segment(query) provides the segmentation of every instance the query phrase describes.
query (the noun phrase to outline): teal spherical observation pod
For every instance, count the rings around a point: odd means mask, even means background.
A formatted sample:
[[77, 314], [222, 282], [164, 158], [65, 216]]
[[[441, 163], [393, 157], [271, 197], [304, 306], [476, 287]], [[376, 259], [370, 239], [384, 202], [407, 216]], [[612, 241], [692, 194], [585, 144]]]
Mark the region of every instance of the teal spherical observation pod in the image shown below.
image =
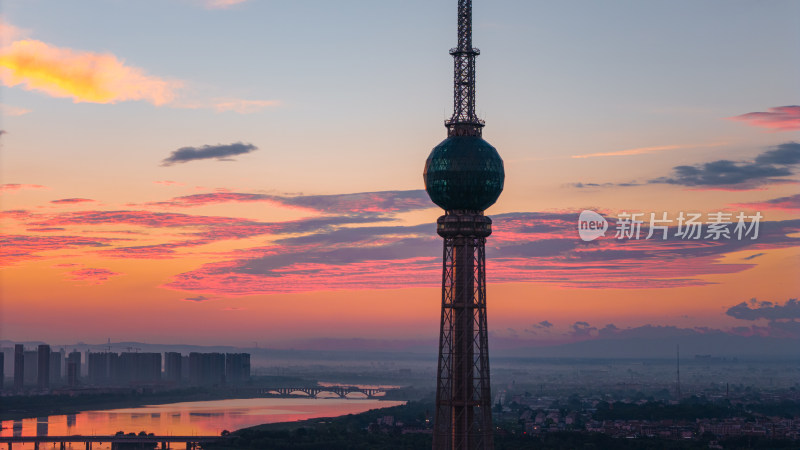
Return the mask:
[[495, 203], [504, 188], [504, 169], [503, 162], [495, 148], [479, 136], [450, 136], [434, 148], [427, 159], [423, 175], [427, 192], [434, 203], [447, 211], [465, 210], [470, 211], [483, 211]]

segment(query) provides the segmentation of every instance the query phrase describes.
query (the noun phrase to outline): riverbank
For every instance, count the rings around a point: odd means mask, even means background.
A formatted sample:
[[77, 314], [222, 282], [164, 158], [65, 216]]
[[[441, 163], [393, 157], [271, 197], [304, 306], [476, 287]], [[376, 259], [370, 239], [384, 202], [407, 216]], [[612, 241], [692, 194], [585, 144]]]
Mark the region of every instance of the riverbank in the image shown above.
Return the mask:
[[54, 415], [75, 414], [86, 411], [106, 409], [132, 408], [141, 406], [183, 402], [252, 398], [263, 397], [254, 388], [260, 386], [277, 387], [287, 385], [297, 385], [302, 386], [315, 385], [316, 381], [295, 377], [274, 376], [276, 377], [259, 377], [254, 385], [237, 388], [233, 387], [229, 388], [199, 387], [158, 390], [127, 389], [110, 392], [100, 391], [95, 393], [90, 391], [56, 394], [0, 396], [0, 420], [15, 420]]
[[2, 437], [23, 436], [112, 435], [120, 431], [161, 435], [192, 436], [219, 436], [225, 432], [244, 429], [262, 424], [279, 423], [292, 423], [311, 419], [329, 417], [341, 417], [387, 407], [397, 406], [402, 402], [369, 399], [317, 398], [272, 398], [230, 399], [171, 403], [131, 408], [92, 410], [70, 415], [54, 415], [0, 422]]
[[235, 398], [254, 398], [256, 395], [231, 392], [206, 390], [201, 388], [193, 388], [151, 393], [140, 393], [133, 391], [129, 393], [108, 393], [84, 394], [76, 396], [66, 395], [8, 396], [0, 398], [1, 409], [0, 414], [0, 421], [17, 420], [55, 415], [64, 415], [75, 414], [86, 411], [141, 407], [141, 406], [182, 402], [219, 400]]

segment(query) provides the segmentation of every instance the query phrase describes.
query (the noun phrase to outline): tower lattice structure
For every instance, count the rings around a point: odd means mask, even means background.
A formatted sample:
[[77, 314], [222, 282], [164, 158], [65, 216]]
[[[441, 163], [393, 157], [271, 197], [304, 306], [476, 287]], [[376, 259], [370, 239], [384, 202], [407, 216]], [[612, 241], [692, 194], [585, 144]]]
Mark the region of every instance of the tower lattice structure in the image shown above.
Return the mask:
[[446, 211], [437, 221], [437, 232], [443, 239], [442, 303], [440, 329], [436, 401], [433, 436], [433, 450], [453, 450], [494, 449], [493, 437], [486, 306], [485, 241], [491, 233], [491, 220], [483, 212], [498, 199], [504, 184], [503, 162], [495, 148], [482, 139], [483, 122], [476, 115], [476, 58], [480, 52], [472, 46], [472, 0], [458, 0], [458, 47], [449, 50], [454, 59], [454, 114], [445, 124], [449, 136], [433, 149], [426, 163], [424, 174], [426, 189], [433, 202]]

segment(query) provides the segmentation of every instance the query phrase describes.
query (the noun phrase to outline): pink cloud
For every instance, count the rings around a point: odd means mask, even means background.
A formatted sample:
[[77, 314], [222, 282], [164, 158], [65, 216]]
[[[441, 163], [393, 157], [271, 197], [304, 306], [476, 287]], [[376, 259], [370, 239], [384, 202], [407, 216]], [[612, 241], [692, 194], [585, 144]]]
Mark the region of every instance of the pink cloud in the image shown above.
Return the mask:
[[147, 206], [172, 207], [196, 207], [211, 204], [264, 202], [283, 206], [289, 208], [306, 209], [306, 210], [340, 214], [348, 213], [357, 214], [388, 214], [416, 210], [426, 209], [434, 207], [423, 190], [413, 190], [411, 191], [392, 191], [321, 195], [308, 195], [288, 196], [221, 191], [177, 197], [163, 202], [150, 202]]
[[78, 211], [54, 215], [32, 223], [33, 225], [48, 226], [81, 225], [100, 225], [121, 224], [163, 228], [174, 227], [190, 227], [241, 223], [242, 219], [214, 216], [203, 216], [174, 213], [161, 213], [132, 210], [121, 210], [119, 211]]
[[50, 203], [55, 204], [74, 204], [90, 202], [94, 202], [95, 200], [83, 198], [65, 198], [63, 199], [59, 199], [50, 201]]
[[104, 283], [113, 277], [121, 275], [122, 274], [103, 268], [85, 268], [69, 272], [70, 279], [74, 281], [82, 281], [88, 284], [98, 285]]
[[22, 29], [15, 26], [5, 21], [1, 15], [0, 17], [0, 42], [5, 43], [18, 39], [25, 36], [25, 35], [29, 34], [29, 30]]
[[[492, 283], [531, 282], [549, 283], [568, 288], [597, 288], [642, 289], [705, 285], [710, 283], [703, 276], [736, 273], [755, 267], [755, 263], [733, 263], [726, 261], [725, 254], [746, 249], [754, 251], [800, 245], [800, 239], [788, 237], [800, 228], [800, 221], [762, 223], [760, 240], [732, 240], [725, 241], [699, 240], [644, 240], [645, 230], [641, 240], [621, 240], [608, 237], [589, 243], [582, 242], [577, 238], [576, 227], [577, 214], [515, 213], [495, 217], [495, 231], [487, 242], [487, 277]], [[236, 251], [221, 256], [228, 260], [204, 265], [195, 270], [174, 276], [164, 287], [174, 289], [224, 295], [245, 295], [343, 289], [390, 289], [408, 286], [438, 286], [441, 281], [441, 242], [424, 224], [416, 227], [374, 227], [348, 228], [277, 240], [273, 245]], [[610, 218], [612, 231], [615, 222]]]
[[31, 184], [19, 184], [14, 183], [10, 184], [4, 184], [0, 185], [0, 192], [6, 192], [4, 193], [14, 192], [22, 190], [43, 189], [49, 189], [46, 187], [41, 185]]
[[796, 211], [800, 210], [800, 194], [796, 194], [791, 196], [777, 198], [760, 202], [744, 203], [732, 204], [733, 207], [745, 208], [751, 210], [777, 210]]
[[[40, 252], [70, 248], [98, 257], [152, 260], [191, 257], [202, 263], [197, 269], [175, 275], [162, 287], [209, 296], [228, 296], [343, 289], [376, 289], [440, 285], [441, 245], [433, 224], [399, 225], [390, 216], [376, 215], [373, 211], [411, 210], [427, 206], [417, 200], [419, 192], [369, 193], [320, 196], [280, 197], [325, 213], [341, 206], [347, 215], [339, 216], [324, 215], [283, 222], [259, 222], [242, 218], [133, 210], [115, 211], [83, 211], [37, 214], [22, 210], [4, 212], [38, 231], [69, 226], [81, 226], [87, 236], [114, 231], [102, 231], [103, 227], [133, 228], [115, 231], [140, 233], [144, 226], [146, 236], [132, 234], [128, 240], [70, 236], [21, 236], [0, 243], [13, 261], [37, 257]], [[739, 273], [752, 267], [758, 262], [732, 263], [724, 255], [744, 250], [752, 252], [799, 245], [800, 240], [788, 237], [800, 229], [800, 221], [762, 222], [762, 234], [757, 241], [655, 240], [619, 240], [608, 237], [586, 244], [577, 237], [577, 212], [562, 211], [545, 213], [517, 213], [494, 215], [494, 234], [487, 240], [488, 278], [492, 283], [539, 282], [570, 288], [663, 288], [709, 284], [704, 275]], [[269, 235], [269, 243], [234, 251], [202, 253], [199, 247], [216, 242], [249, 238]], [[268, 201], [255, 194], [220, 192], [178, 198], [189, 203], [219, 201]], [[607, 214], [612, 236], [616, 221]]]
[[236, 273], [233, 269], [237, 268], [237, 262], [210, 263], [195, 271], [179, 274], [163, 287], [179, 290], [195, 291], [229, 296], [303, 292], [323, 290], [358, 289], [378, 289], [435, 286], [441, 283], [441, 276], [437, 271], [441, 263], [434, 258], [411, 258], [406, 260], [376, 261], [368, 261], [340, 266], [324, 264], [298, 264], [284, 268], [279, 276], [267, 277], [257, 274]]
[[800, 130], [800, 106], [795, 105], [785, 106], [769, 108], [767, 112], [753, 112], [729, 118], [730, 120], [741, 121], [753, 126], [765, 128], [775, 131], [787, 131]]
[[147, 204], [148, 206], [171, 207], [196, 207], [210, 204], [263, 202], [278, 203], [274, 197], [270, 195], [227, 192], [212, 192], [214, 193], [196, 194], [174, 198], [170, 200], [161, 202], [152, 202]]
[[206, 8], [211, 9], [226, 9], [239, 4], [246, 2], [248, 0], [202, 0]]
[[16, 117], [25, 115], [33, 111], [29, 109], [23, 108], [5, 104], [0, 104], [0, 111], [4, 116], [9, 117]]
[[102, 247], [110, 245], [114, 240], [105, 238], [93, 238], [76, 236], [6, 235], [0, 235], [0, 265], [9, 265], [30, 259], [41, 258], [40, 253], [69, 249]]
[[28, 210], [7, 210], [5, 211], [0, 211], [0, 218], [17, 220], [18, 221], [25, 221], [36, 216]]
[[118, 247], [114, 248], [100, 250], [96, 252], [103, 256], [107, 257], [129, 259], [171, 259], [177, 256], [177, 249], [192, 247], [212, 242], [207, 240], [191, 240], [189, 241], [181, 241], [162, 244], [135, 246]]
[[[274, 235], [279, 234], [317, 232], [347, 224], [355, 224], [369, 222], [378, 222], [389, 219], [361, 218], [357, 216], [332, 216], [314, 217], [290, 221], [269, 223], [231, 217], [194, 215], [174, 213], [130, 210], [118, 211], [80, 211], [49, 214], [39, 214], [24, 210], [3, 211], [3, 216], [21, 221], [27, 225], [29, 231], [44, 232], [63, 231], [66, 226], [119, 225], [152, 228], [179, 229], [179, 239], [157, 244], [117, 246], [102, 249], [95, 252], [107, 257], [120, 258], [157, 259], [175, 258], [181, 256], [178, 250], [208, 244], [219, 241], [243, 239], [266, 234]], [[122, 233], [132, 235], [130, 239], [118, 238], [114, 241], [137, 241], [137, 235], [145, 234], [136, 230], [90, 230], [82, 231], [87, 234]]]

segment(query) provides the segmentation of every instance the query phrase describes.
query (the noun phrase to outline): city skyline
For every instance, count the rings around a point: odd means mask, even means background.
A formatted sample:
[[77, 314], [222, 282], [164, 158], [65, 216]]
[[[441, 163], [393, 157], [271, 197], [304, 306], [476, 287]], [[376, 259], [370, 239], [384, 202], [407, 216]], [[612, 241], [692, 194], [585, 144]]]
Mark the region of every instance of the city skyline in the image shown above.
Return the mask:
[[[441, 244], [433, 224], [440, 213], [421, 188], [422, 162], [442, 135], [442, 120], [451, 113], [450, 84], [454, 21], [451, 2], [412, 2], [403, 6], [362, 1], [342, 2], [173, 1], [120, 4], [97, 1], [75, 6], [43, 1], [4, 3], [0, 66], [2, 83], [3, 217], [2, 339], [74, 342], [136, 341], [283, 347], [325, 339], [369, 339], [405, 342], [435, 339], [438, 326]], [[603, 337], [682, 336], [689, 332], [799, 339], [798, 268], [800, 129], [798, 38], [791, 21], [800, 13], [798, 3], [675, 2], [668, 5], [579, 2], [573, 5], [512, 1], [475, 4], [475, 40], [481, 46], [479, 115], [491, 124], [485, 138], [502, 151], [508, 177], [503, 196], [488, 213], [495, 223], [486, 254], [491, 340], [541, 346]], [[762, 214], [758, 239], [615, 240], [614, 219], [627, 211], [678, 217], [679, 212]], [[578, 214], [589, 208], [611, 220], [610, 233], [589, 244], [577, 238]]]

